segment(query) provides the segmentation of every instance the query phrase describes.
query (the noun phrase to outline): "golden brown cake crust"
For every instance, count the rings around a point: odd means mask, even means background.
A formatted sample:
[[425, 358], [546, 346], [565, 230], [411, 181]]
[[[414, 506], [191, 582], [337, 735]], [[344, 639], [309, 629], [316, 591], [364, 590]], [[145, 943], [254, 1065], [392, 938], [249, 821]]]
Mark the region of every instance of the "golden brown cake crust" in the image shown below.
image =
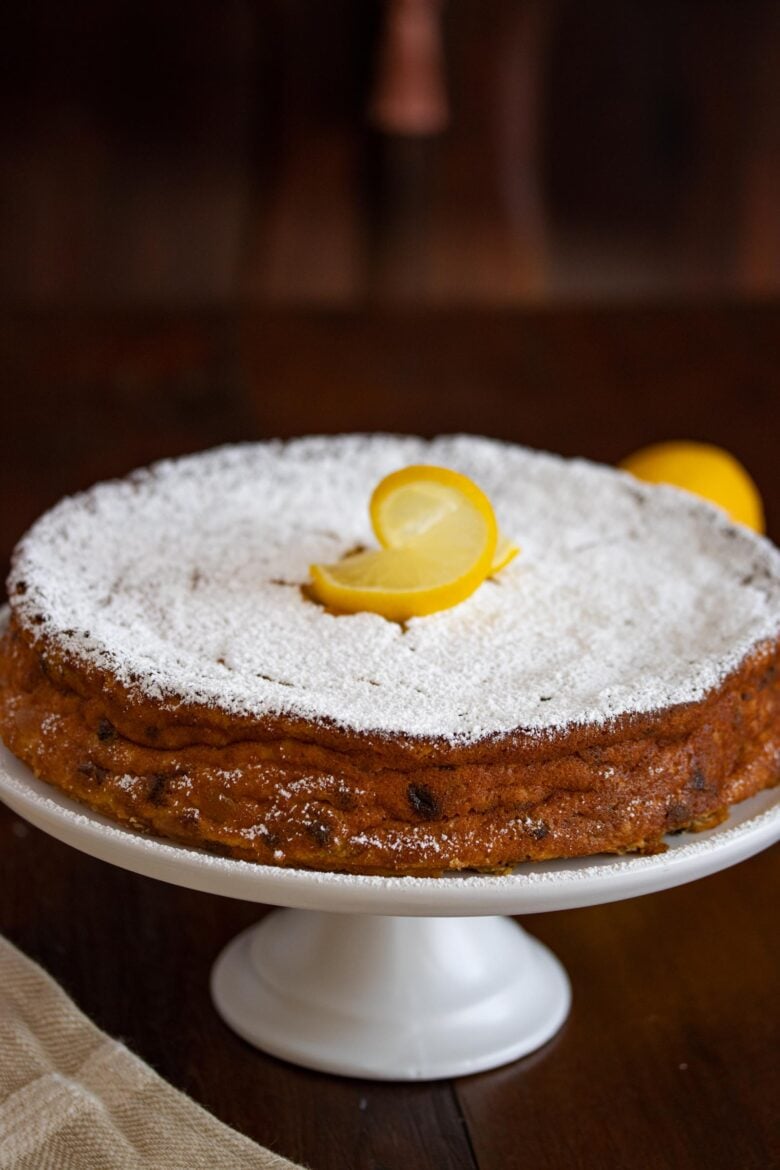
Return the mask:
[[169, 709], [90, 665], [77, 664], [57, 643], [31, 633], [12, 620], [0, 643], [0, 734], [9, 748], [37, 774], [97, 811], [135, 828], [253, 862], [347, 872], [427, 875], [468, 868], [498, 872], [522, 861], [663, 848], [663, 834], [717, 824], [732, 804], [780, 781], [780, 643], [763, 644], [704, 699], [649, 714], [622, 716], [608, 724], [575, 726], [543, 736], [519, 733], [462, 745], [441, 740], [373, 735], [282, 716], [264, 719], [236, 716], [212, 707], [176, 706]]

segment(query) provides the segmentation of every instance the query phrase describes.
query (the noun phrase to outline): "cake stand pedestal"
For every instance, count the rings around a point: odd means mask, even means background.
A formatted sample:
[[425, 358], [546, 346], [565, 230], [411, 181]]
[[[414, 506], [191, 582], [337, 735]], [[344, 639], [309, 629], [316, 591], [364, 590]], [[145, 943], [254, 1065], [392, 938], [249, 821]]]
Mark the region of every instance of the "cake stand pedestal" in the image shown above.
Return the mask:
[[553, 954], [507, 917], [425, 918], [337, 914], [300, 910], [278, 910], [234, 939], [219, 956], [212, 975], [212, 996], [221, 1015], [234, 1030], [259, 1047], [309, 1067], [372, 1078], [410, 1080], [458, 1076], [501, 1065], [540, 1047], [559, 1029], [569, 1012], [570, 992], [567, 974]]
[[532, 1051], [552, 1037], [565, 1020], [571, 1002], [568, 979], [556, 957], [512, 921], [496, 915], [571, 909], [658, 891], [711, 874], [755, 854], [780, 838], [780, 790], [767, 791], [737, 806], [723, 825], [703, 833], [669, 838], [668, 852], [649, 857], [589, 858], [521, 866], [507, 876], [449, 876], [437, 879], [367, 877], [281, 869], [221, 858], [126, 830], [83, 808], [40, 780], [0, 747], [0, 798], [17, 814], [66, 843], [123, 868], [194, 889], [293, 909], [276, 911], [232, 941], [217, 959], [211, 979], [215, 1006], [229, 1025], [254, 1045], [302, 1065], [336, 1073], [388, 1080], [424, 1080], [461, 1075], [495, 1067]]

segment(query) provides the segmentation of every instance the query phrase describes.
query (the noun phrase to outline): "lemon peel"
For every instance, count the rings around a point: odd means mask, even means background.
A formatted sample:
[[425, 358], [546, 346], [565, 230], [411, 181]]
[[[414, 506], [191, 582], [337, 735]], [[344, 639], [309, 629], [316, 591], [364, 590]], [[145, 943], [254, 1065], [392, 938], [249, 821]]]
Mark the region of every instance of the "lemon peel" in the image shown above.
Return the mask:
[[[412, 465], [390, 474], [383, 479], [373, 492], [369, 507], [370, 516], [374, 532], [381, 545], [386, 548], [402, 547], [413, 537], [419, 535], [438, 521], [451, 508], [457, 506], [457, 495], [470, 492], [476, 486], [468, 477], [449, 469], [420, 465]], [[521, 550], [516, 543], [499, 531], [493, 561], [487, 576], [494, 576], [514, 559]]]
[[493, 560], [488, 576], [494, 577], [512, 562], [521, 551], [520, 546], [499, 531], [498, 538]]
[[[339, 612], [373, 611], [391, 620], [403, 621], [453, 607], [471, 595], [492, 571], [498, 542], [498, 531], [492, 505], [483, 491], [467, 477], [446, 468], [417, 465], [397, 471], [381, 481], [372, 495], [370, 506], [371, 520], [384, 547], [347, 556], [335, 564], [310, 565], [313, 593], [320, 602]], [[397, 540], [403, 533], [402, 543], [384, 543]]]

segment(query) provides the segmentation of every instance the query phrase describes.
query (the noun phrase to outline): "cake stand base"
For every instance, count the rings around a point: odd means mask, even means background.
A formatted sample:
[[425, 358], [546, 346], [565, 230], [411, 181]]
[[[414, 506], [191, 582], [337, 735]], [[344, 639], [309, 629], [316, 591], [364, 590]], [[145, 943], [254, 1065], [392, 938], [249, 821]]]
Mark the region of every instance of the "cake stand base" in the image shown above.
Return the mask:
[[536, 1050], [557, 1032], [568, 1014], [571, 997], [567, 974], [552, 953], [509, 918], [434, 918], [339, 914], [298, 910], [277, 910], [235, 938], [221, 953], [212, 972], [212, 997], [225, 1022], [250, 1043], [297, 1064], [333, 1073], [383, 1080], [425, 1080], [458, 1076], [496, 1067]]

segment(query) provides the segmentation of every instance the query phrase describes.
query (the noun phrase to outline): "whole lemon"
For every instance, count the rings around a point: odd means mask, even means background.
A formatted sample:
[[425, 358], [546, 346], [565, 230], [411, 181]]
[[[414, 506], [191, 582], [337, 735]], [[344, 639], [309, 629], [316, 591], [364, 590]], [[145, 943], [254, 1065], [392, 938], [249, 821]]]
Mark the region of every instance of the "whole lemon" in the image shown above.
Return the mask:
[[646, 482], [668, 484], [691, 492], [721, 507], [731, 519], [761, 533], [765, 531], [762, 501], [755, 483], [740, 462], [727, 451], [714, 445], [689, 441], [670, 441], [644, 447], [620, 462], [619, 467]]

